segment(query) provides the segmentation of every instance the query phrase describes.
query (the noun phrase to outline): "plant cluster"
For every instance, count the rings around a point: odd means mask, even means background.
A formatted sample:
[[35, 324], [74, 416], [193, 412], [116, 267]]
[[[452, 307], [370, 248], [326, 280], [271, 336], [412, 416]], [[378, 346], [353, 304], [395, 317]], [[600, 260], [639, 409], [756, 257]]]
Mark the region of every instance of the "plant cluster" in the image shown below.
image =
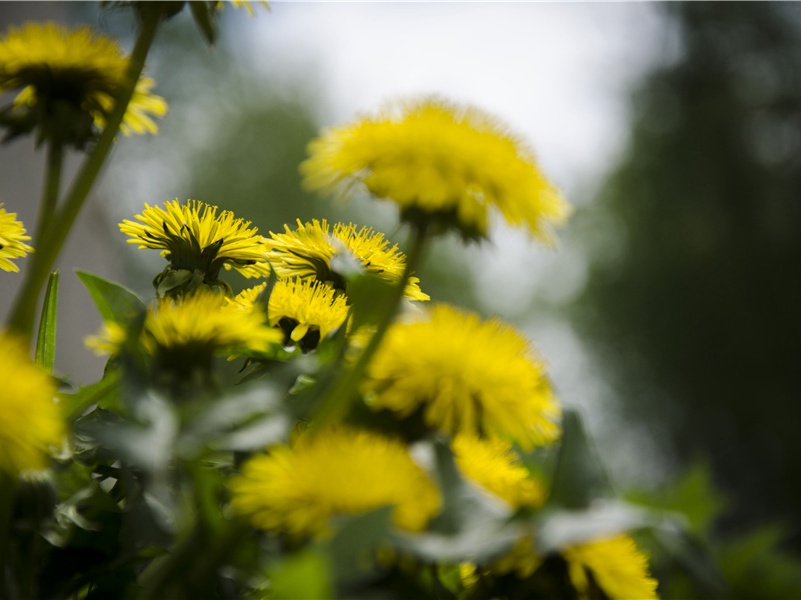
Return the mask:
[[[118, 226], [130, 244], [160, 252], [167, 264], [153, 279], [154, 297], [147, 300], [100, 276], [78, 271], [106, 324], [85, 343], [109, 359], [102, 380], [75, 391], [53, 376], [58, 276], [49, 271], [119, 131], [154, 134], [167, 106], [141, 71], [160, 22], [188, 7], [206, 37], [214, 39], [217, 2], [134, 3], [140, 30], [131, 57], [124, 56], [114, 41], [85, 27], [72, 30], [50, 23], [11, 28], [0, 39], [0, 90], [17, 92], [1, 119], [10, 136], [34, 133], [48, 153], [40, 220], [31, 239], [15, 215], [0, 208], [0, 268], [17, 271], [16, 261], [36, 248], [0, 344], [0, 474], [0, 595], [9, 598], [249, 598], [253, 597], [654, 598], [657, 584], [631, 532], [646, 526], [670, 530], [671, 519], [616, 499], [591, 449], [577, 413], [562, 409], [542, 357], [514, 325], [431, 300], [415, 274], [430, 244], [451, 230], [469, 241], [487, 239], [491, 218], [502, 218], [548, 244], [570, 207], [539, 169], [531, 151], [495, 117], [435, 96], [399, 102], [345, 126], [326, 129], [309, 147], [310, 156], [300, 167], [307, 187], [323, 192], [364, 193], [396, 204], [409, 238], [405, 251], [371, 227], [315, 220], [263, 235], [247, 220], [202, 201], [177, 199], [150, 206]], [[63, 196], [58, 182], [66, 146], [87, 152], [85, 164]], [[257, 283], [235, 296], [224, 275], [233, 269]], [[46, 287], [33, 360], [26, 348], [37, 316], [32, 308]]]

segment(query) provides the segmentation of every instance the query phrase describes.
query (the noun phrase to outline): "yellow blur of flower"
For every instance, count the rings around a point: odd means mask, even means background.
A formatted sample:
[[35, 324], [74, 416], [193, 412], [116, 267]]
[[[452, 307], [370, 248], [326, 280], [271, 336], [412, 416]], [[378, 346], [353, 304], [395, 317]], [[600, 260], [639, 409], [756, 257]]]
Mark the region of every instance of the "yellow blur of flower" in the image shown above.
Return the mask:
[[594, 541], [574, 546], [563, 551], [563, 555], [567, 561], [570, 579], [579, 592], [579, 598], [588, 600], [592, 597], [588, 572], [592, 574], [592, 579], [610, 600], [649, 600], [658, 598], [656, 591], [658, 584], [656, 580], [650, 576], [647, 556], [640, 551], [631, 537], [623, 534], [612, 538]]
[[478, 484], [516, 509], [526, 506], [531, 507], [540, 507], [545, 499], [545, 493], [541, 485], [531, 475], [507, 441], [498, 438], [482, 439], [469, 435], [460, 435], [453, 440], [452, 445], [457, 466], [464, 476]]
[[330, 517], [362, 513], [387, 505], [393, 505], [392, 521], [397, 527], [414, 531], [422, 530], [440, 508], [441, 500], [437, 489], [422, 469], [413, 461], [404, 445], [400, 442], [374, 433], [346, 428], [329, 428], [301, 434], [293, 447], [281, 446], [271, 448], [268, 454], [252, 457], [243, 467], [241, 475], [231, 480], [232, 508], [237, 512], [247, 516], [254, 525], [265, 530], [282, 530], [297, 536], [325, 534], [328, 530]]
[[[405, 269], [406, 257], [395, 244], [391, 246], [381, 233], [367, 227], [358, 228], [352, 223], [347, 224], [337, 223], [331, 228], [325, 219], [315, 220], [304, 224], [298, 219], [296, 231], [286, 226], [283, 234], [271, 233], [267, 243], [269, 250], [268, 257], [278, 275], [282, 277], [293, 277], [314, 278], [327, 283], [338, 289], [344, 289], [343, 275], [333, 270], [331, 262], [334, 257], [349, 254], [361, 263], [364, 269], [391, 283], [399, 282]], [[428, 300], [429, 296], [420, 291], [418, 277], [411, 277], [405, 291], [406, 299], [419, 301]]]
[[[321, 282], [315, 280], [296, 278], [278, 280], [271, 292], [267, 311], [270, 324], [274, 327], [280, 327], [286, 335], [285, 345], [300, 344], [302, 348], [313, 349], [319, 341], [345, 322], [349, 309], [345, 296]], [[246, 307], [251, 307], [259, 293], [266, 287], [266, 282], [258, 286], [242, 292], [233, 300]]]
[[[129, 61], [116, 41], [85, 26], [79, 26], [71, 29], [53, 22], [39, 23], [31, 22], [20, 26], [11, 26], [0, 40], [0, 91], [21, 90], [15, 101], [15, 106], [32, 108], [40, 117], [64, 111], [67, 106], [77, 114], [85, 115], [98, 127], [103, 128], [107, 116], [113, 108], [115, 97], [124, 81]], [[123, 133], [156, 133], [158, 128], [152, 117], [163, 117], [168, 109], [164, 99], [152, 93], [154, 80], [143, 77], [138, 81], [121, 126]]]
[[[226, 0], [218, 2], [218, 6], [220, 9], [229, 4], [234, 8], [239, 9], [244, 8], [250, 17], [255, 16], [256, 12], [252, 1], [248, 0]], [[258, 5], [266, 9], [269, 9], [269, 2], [266, 0], [258, 0]]]
[[[223, 351], [247, 349], [257, 351], [266, 351], [271, 344], [280, 343], [283, 336], [268, 324], [264, 315], [259, 311], [243, 311], [232, 305], [225, 296], [215, 292], [202, 290], [181, 299], [163, 299], [151, 304], [147, 312], [139, 341], [145, 350], [154, 355], [175, 354], [184, 354], [186, 358], [210, 356]], [[87, 345], [100, 353], [118, 354], [126, 340], [124, 329], [116, 323], [107, 323], [100, 335], [86, 339]]]
[[532, 352], [525, 338], [511, 326], [497, 319], [482, 321], [479, 316], [445, 305], [436, 305], [420, 319], [392, 325], [368, 368], [364, 386], [371, 408], [392, 410], [402, 417], [409, 415], [422, 406], [425, 422], [430, 426], [452, 434], [496, 435], [515, 441], [525, 450], [554, 441], [560, 433], [560, 407], [546, 380], [544, 364]]
[[33, 252], [33, 248], [24, 242], [31, 239], [26, 233], [23, 223], [16, 219], [16, 213], [9, 213], [3, 208], [3, 204], [0, 202], [0, 269], [6, 271], [19, 272], [18, 266], [9, 259], [23, 258], [28, 253]]
[[232, 212], [224, 210], [218, 214], [218, 208], [196, 200], [188, 200], [182, 204], [177, 199], [165, 203], [164, 207], [146, 205], [142, 213], [135, 216], [136, 221], [126, 220], [119, 224], [120, 230], [130, 237], [127, 243], [138, 244], [139, 248], [163, 249], [162, 254], [176, 269], [199, 270], [214, 280], [223, 266], [227, 269], [233, 268], [247, 277], [269, 276], [271, 269], [264, 255], [267, 250], [264, 238], [250, 222], [234, 216]]
[[300, 166], [307, 188], [331, 191], [342, 183], [362, 182], [374, 196], [394, 201], [401, 209], [403, 218], [412, 221], [433, 219], [457, 228], [466, 237], [486, 237], [489, 208], [497, 209], [511, 225], [525, 228], [532, 236], [546, 242], [552, 242], [552, 225], [562, 224], [570, 212], [569, 206], [540, 170], [530, 150], [501, 123], [491, 116], [472, 106], [461, 106], [437, 99], [428, 98], [423, 100], [397, 103], [375, 117], [364, 117], [351, 124], [327, 129], [309, 145], [310, 157]]
[[58, 406], [55, 402], [56, 387], [52, 378], [29, 359], [24, 345], [8, 333], [0, 331], [0, 418], [0, 472], [14, 476], [25, 470], [38, 470], [46, 467], [50, 447], [60, 445], [66, 429]]

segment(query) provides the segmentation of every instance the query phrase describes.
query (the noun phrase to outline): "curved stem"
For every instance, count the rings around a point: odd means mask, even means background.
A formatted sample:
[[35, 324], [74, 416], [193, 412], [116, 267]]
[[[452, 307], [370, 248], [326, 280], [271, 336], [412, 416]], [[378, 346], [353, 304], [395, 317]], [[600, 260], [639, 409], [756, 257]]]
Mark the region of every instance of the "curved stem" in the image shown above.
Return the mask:
[[413, 230], [412, 248], [408, 254], [406, 266], [399, 283], [394, 289], [395, 293], [391, 298], [380, 317], [375, 333], [353, 367], [344, 369], [339, 376], [334, 379], [321, 401], [316, 415], [319, 425], [332, 421], [336, 421], [342, 418], [350, 407], [358, 386], [365, 374], [368, 366], [396, 315], [403, 299], [405, 290], [411, 276], [421, 259], [427, 238], [425, 226], [415, 226]]
[[8, 324], [27, 340], [31, 339], [39, 297], [45, 282], [78, 215], [111, 149], [143, 68], [161, 18], [161, 11], [157, 8], [143, 11], [142, 24], [129, 62], [124, 81], [106, 125], [95, 147], [84, 161], [64, 199], [61, 210], [48, 219], [48, 224], [41, 233], [41, 237], [9, 316]]
[[49, 226], [51, 218], [56, 210], [62, 171], [64, 155], [64, 145], [57, 141], [53, 141], [48, 146], [47, 151], [44, 182], [38, 218], [33, 239], [36, 246], [42, 238], [44, 232]]

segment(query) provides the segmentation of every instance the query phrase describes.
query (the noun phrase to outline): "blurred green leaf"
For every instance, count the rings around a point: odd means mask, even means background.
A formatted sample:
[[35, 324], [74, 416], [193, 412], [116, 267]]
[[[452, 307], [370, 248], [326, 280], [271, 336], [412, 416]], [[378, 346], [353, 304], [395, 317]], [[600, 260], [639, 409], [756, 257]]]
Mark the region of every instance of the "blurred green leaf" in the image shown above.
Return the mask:
[[374, 560], [374, 551], [381, 541], [385, 540], [391, 527], [392, 506], [385, 506], [364, 514], [340, 519], [336, 526], [336, 533], [328, 544], [329, 551], [337, 585], [347, 585], [357, 581], [372, 571]]
[[581, 418], [575, 410], [566, 409], [563, 415], [563, 432], [548, 506], [570, 509], [581, 509], [589, 507], [594, 500], [601, 498], [611, 498], [615, 495], [606, 472], [584, 428]]
[[284, 600], [297, 600], [322, 599], [333, 598], [331, 580], [331, 566], [327, 555], [317, 548], [310, 548], [287, 558], [276, 565], [270, 570], [271, 582], [270, 588], [266, 597]]
[[217, 36], [217, 32], [213, 14], [216, 9], [214, 8], [215, 2], [191, 1], [188, 4], [190, 8], [192, 16], [199, 29], [209, 45], [214, 45]]
[[348, 300], [353, 309], [353, 321], [351, 327], [352, 332], [362, 326], [377, 323], [381, 318], [388, 304], [392, 301], [395, 285], [373, 274], [365, 273], [354, 277], [350, 277], [347, 281], [347, 292]]
[[53, 371], [56, 347], [57, 311], [59, 272], [54, 270], [49, 278], [43, 303], [35, 353], [36, 363], [49, 372]]
[[130, 320], [132, 316], [146, 309], [145, 303], [134, 292], [123, 286], [84, 271], [76, 270], [76, 274], [86, 287], [97, 307], [104, 321], [109, 322], [116, 322], [124, 325]]
[[104, 408], [115, 408], [119, 406], [119, 391], [120, 375], [118, 370], [108, 369], [101, 380], [95, 383], [80, 387], [75, 393], [61, 394], [60, 399], [64, 413], [68, 418], [77, 419], [82, 412], [96, 404]]

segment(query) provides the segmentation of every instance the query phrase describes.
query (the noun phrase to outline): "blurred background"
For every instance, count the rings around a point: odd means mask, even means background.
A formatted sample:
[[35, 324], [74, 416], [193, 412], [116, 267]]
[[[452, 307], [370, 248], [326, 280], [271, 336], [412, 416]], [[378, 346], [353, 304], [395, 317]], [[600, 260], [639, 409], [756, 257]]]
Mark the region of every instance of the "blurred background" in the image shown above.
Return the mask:
[[[83, 384], [98, 379], [104, 363], [82, 347], [81, 338], [96, 331], [101, 321], [72, 271], [78, 267], [121, 282], [150, 298], [152, 277], [164, 267], [158, 255], [127, 244], [115, 225], [150, 204], [191, 197], [232, 210], [267, 233], [299, 219], [325, 218], [373, 226], [403, 245], [393, 207], [363, 198], [334, 202], [302, 192], [297, 169], [308, 142], [322, 126], [341, 124], [396, 97], [435, 94], [479, 106], [499, 116], [531, 144], [542, 166], [577, 209], [554, 251], [534, 245], [521, 233], [496, 225], [490, 244], [465, 248], [454, 238], [436, 243], [420, 273], [422, 287], [434, 298], [500, 316], [520, 326], [544, 356], [563, 403], [581, 410], [613, 480], [638, 500], [685, 511], [718, 561], [734, 597], [786, 597], [789, 589], [800, 593], [801, 507], [801, 193], [801, 5], [790, 3], [275, 3], [255, 16], [225, 7], [218, 44], [209, 51], [186, 13], [169, 22], [161, 31], [147, 68], [171, 108], [158, 136], [121, 139], [63, 257], [57, 368]], [[127, 10], [116, 8], [99, 11], [96, 3], [1, 3], [0, 25], [46, 18], [97, 25], [129, 48], [134, 28]], [[43, 161], [28, 139], [0, 146], [0, 202], [33, 224]], [[669, 560], [655, 566], [674, 581], [666, 596], [685, 597], [707, 589], [683, 580]], [[0, 315], [5, 314], [20, 276], [1, 273]]]

